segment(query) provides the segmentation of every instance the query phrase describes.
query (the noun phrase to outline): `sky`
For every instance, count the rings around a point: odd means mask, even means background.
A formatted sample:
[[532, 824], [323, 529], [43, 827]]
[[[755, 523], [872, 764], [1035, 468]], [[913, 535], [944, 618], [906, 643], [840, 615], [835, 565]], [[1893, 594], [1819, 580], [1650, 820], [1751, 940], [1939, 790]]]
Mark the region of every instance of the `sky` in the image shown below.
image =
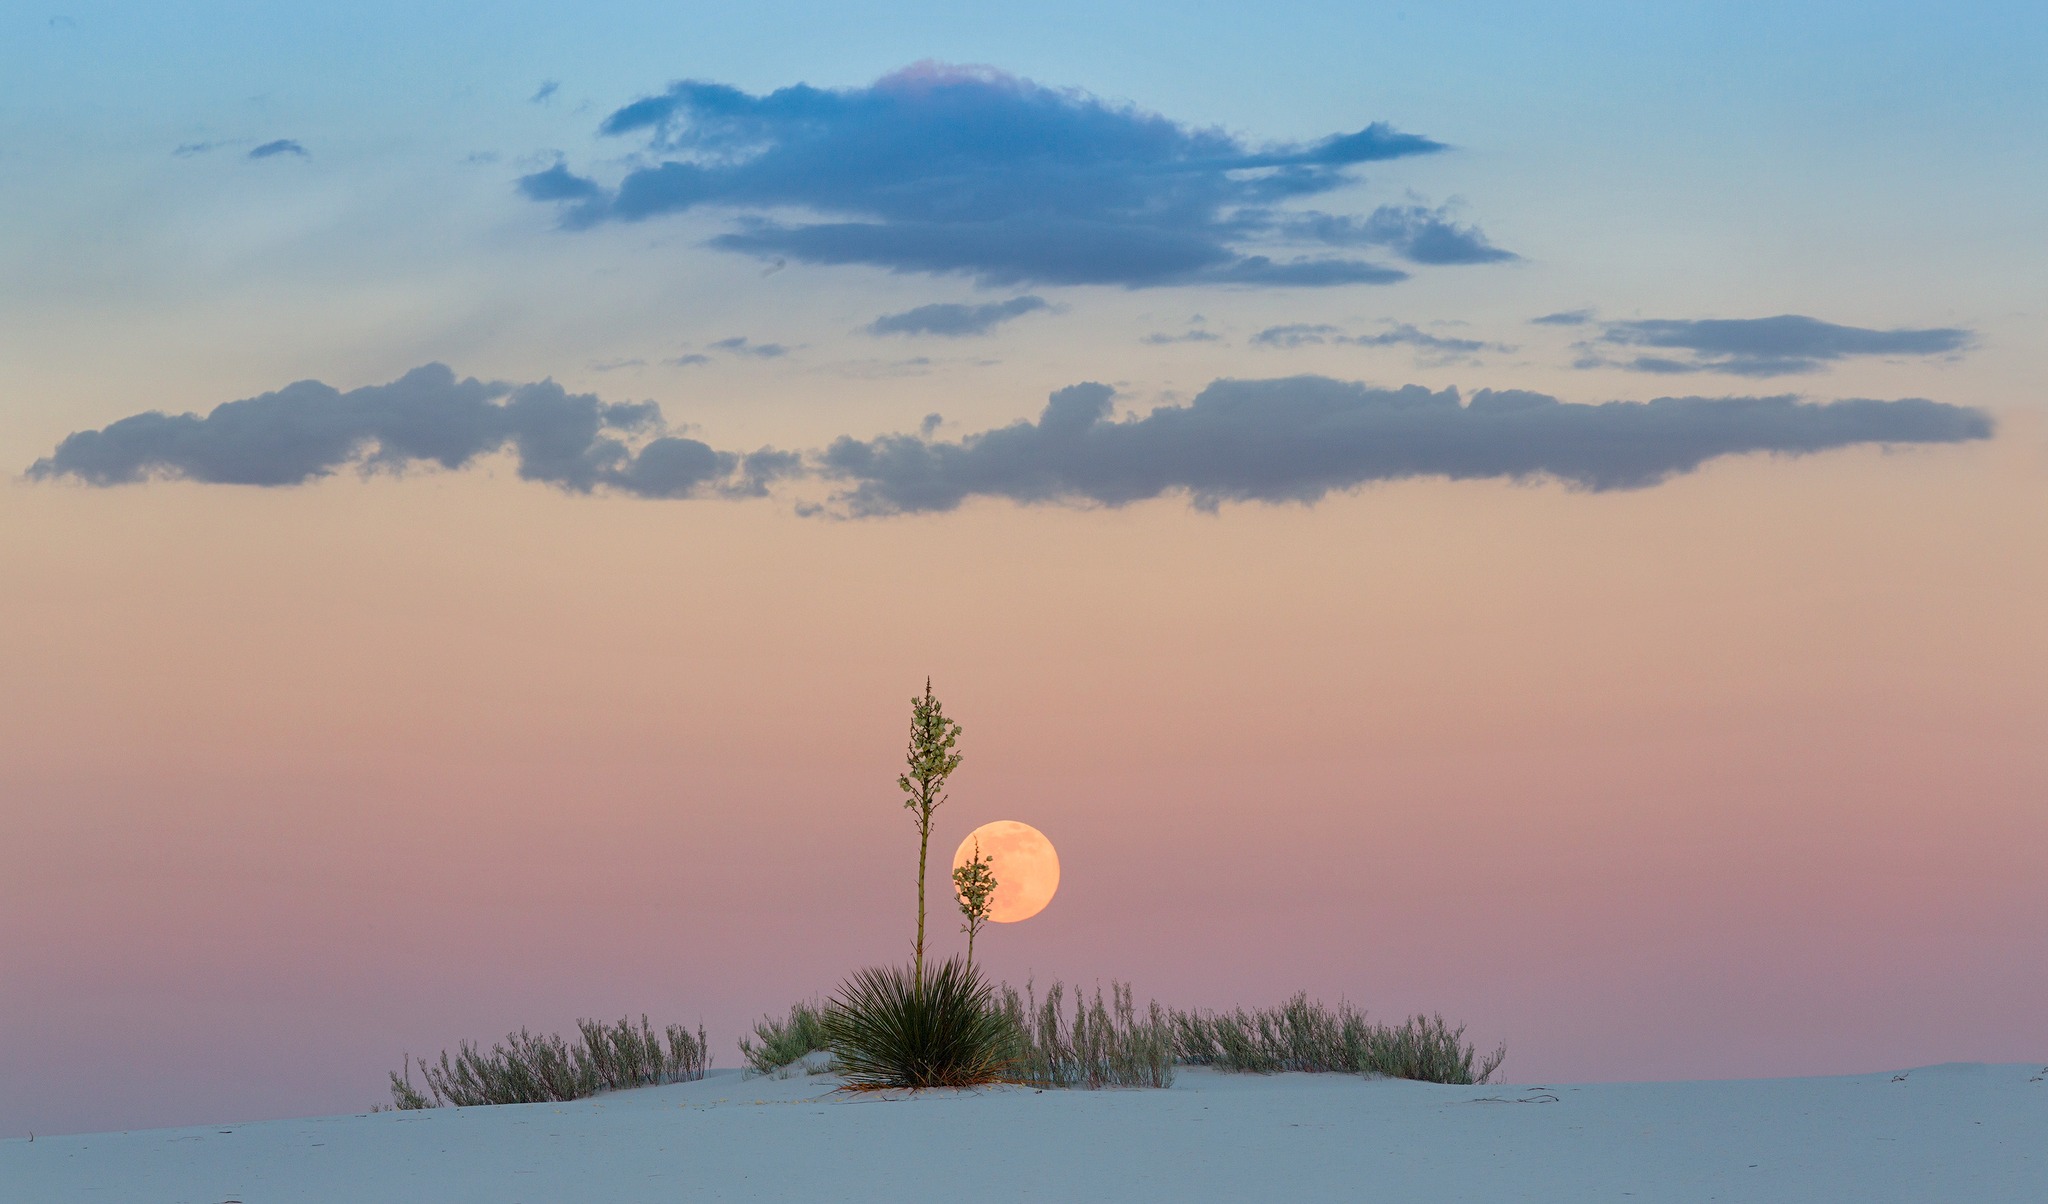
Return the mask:
[[366, 1110], [402, 1057], [596, 1016], [704, 1023], [725, 1066], [751, 1021], [909, 951], [916, 839], [895, 787], [912, 697], [930, 676], [965, 751], [934, 845], [1001, 818], [1031, 823], [1059, 847], [1061, 892], [1039, 917], [979, 937], [976, 955], [1010, 981], [1121, 982], [1178, 1007], [1261, 1005], [1303, 990], [1389, 1018], [1441, 1011], [1525, 1081], [1754, 1077], [2048, 1058], [2048, 623], [2047, 209], [2048, 19], [2036, 5], [1283, 3], [1199, 13], [1178, 5], [364, 4], [326, 13], [281, 4], [15, 5], [0, 15], [0, 1132], [82, 1131]]

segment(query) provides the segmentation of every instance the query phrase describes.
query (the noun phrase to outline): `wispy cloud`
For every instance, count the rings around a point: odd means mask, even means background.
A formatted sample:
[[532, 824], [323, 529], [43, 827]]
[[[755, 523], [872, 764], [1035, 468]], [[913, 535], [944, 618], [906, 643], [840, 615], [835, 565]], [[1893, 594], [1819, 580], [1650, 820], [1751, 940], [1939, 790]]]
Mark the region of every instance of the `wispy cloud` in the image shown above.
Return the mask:
[[1417, 205], [1380, 207], [1364, 219], [1312, 211], [1273, 218], [1276, 228], [1293, 237], [1339, 246], [1377, 246], [1391, 248], [1413, 263], [1436, 265], [1480, 264], [1518, 260], [1518, 255], [1492, 245], [1476, 226], [1457, 224], [1445, 206], [1433, 209]]
[[261, 160], [283, 155], [302, 157], [309, 157], [309, 153], [299, 142], [289, 139], [278, 139], [258, 145], [249, 151], [247, 157], [253, 160]]
[[1442, 336], [1424, 331], [1411, 324], [1388, 322], [1383, 330], [1367, 334], [1351, 334], [1339, 327], [1327, 324], [1288, 324], [1265, 328], [1251, 338], [1253, 345], [1290, 349], [1306, 346], [1333, 344], [1374, 347], [1407, 346], [1438, 362], [1467, 359], [1483, 351], [1509, 351], [1513, 348], [1480, 340]]
[[950, 337], [976, 336], [990, 333], [997, 325], [1025, 314], [1048, 309], [1050, 304], [1036, 295], [1024, 295], [1004, 301], [978, 304], [938, 303], [919, 306], [904, 312], [880, 316], [864, 329], [875, 335], [936, 335]]
[[1531, 319], [1529, 324], [1573, 327], [1585, 325], [1592, 321], [1595, 311], [1591, 309], [1574, 310], [1554, 312]]
[[550, 100], [559, 91], [560, 83], [556, 80], [547, 80], [542, 82], [534, 93], [529, 98], [529, 103], [542, 104]]
[[1155, 114], [986, 69], [924, 64], [889, 75], [870, 87], [832, 90], [800, 85], [757, 96], [726, 85], [690, 80], [613, 112], [599, 128], [604, 135], [644, 139], [646, 160], [610, 187], [559, 164], [520, 180], [528, 198], [561, 205], [567, 226], [642, 220], [710, 205], [739, 214], [740, 222], [712, 245], [760, 256], [826, 264], [867, 264], [902, 272], [969, 274], [986, 283], [1326, 285], [1391, 282], [1406, 277], [1402, 269], [1348, 255], [1276, 256], [1257, 249], [1260, 242], [1383, 247], [1417, 264], [1474, 263], [1513, 258], [1472, 228], [1422, 206], [1384, 207], [1363, 220], [1281, 207], [1351, 184], [1356, 165], [1442, 151], [1444, 144], [1379, 123], [1305, 144], [1254, 146], [1221, 130], [1192, 128]]
[[[1839, 325], [1804, 316], [1790, 314], [1756, 319], [1651, 319], [1605, 323], [1598, 338], [1578, 344], [1582, 353], [1576, 367], [1613, 367], [1658, 374], [1720, 373], [1758, 377], [1814, 372], [1848, 357], [1945, 355], [1964, 351], [1975, 341], [1971, 331], [1959, 328], [1871, 329]], [[1674, 355], [1642, 354], [1616, 359], [1609, 353], [1611, 348], [1640, 348], [1678, 352]]]
[[744, 336], [734, 336], [715, 341], [707, 345], [712, 349], [752, 358], [775, 359], [787, 356], [791, 348], [778, 342], [756, 343]]

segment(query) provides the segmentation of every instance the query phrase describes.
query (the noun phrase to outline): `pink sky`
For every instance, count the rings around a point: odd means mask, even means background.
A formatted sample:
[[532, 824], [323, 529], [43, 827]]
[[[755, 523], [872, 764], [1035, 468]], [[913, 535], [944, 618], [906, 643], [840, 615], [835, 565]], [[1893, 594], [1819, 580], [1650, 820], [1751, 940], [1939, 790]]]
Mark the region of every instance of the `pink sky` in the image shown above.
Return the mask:
[[367, 1109], [401, 1056], [593, 1014], [704, 1022], [724, 1065], [753, 1016], [829, 990], [853, 967], [907, 953], [915, 836], [894, 786], [913, 693], [931, 673], [967, 753], [933, 847], [996, 817], [1029, 821], [1058, 844], [1064, 883], [1045, 914], [983, 938], [983, 959], [1010, 979], [1121, 980], [1174, 1005], [1266, 1004], [1301, 988], [1388, 1016], [1435, 1009], [1508, 1046], [1513, 1080], [1771, 1076], [2048, 1057], [2048, 873], [2048, 556], [2043, 431], [2020, 415], [1993, 444], [1724, 462], [1649, 492], [1589, 496], [1553, 486], [1398, 484], [1305, 507], [1228, 507], [1212, 518], [1170, 501], [1096, 512], [975, 503], [960, 513], [868, 523], [803, 520], [770, 506], [687, 506], [562, 495], [496, 476], [333, 482], [275, 496], [181, 484], [126, 490], [6, 485], [0, 620], [0, 1131], [51, 1131]]

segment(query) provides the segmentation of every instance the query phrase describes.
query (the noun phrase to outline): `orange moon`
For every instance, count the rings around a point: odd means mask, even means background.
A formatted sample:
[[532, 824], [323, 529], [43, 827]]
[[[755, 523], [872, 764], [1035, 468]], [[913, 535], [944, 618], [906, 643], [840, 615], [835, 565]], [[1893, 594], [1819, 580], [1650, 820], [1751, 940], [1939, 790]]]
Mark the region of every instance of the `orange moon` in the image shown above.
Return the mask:
[[981, 856], [992, 861], [992, 871], [998, 883], [991, 899], [990, 920], [1007, 924], [1031, 918], [1044, 909], [1058, 889], [1061, 871], [1057, 854], [1049, 840], [1038, 830], [1022, 822], [1003, 820], [986, 824], [974, 830], [960, 845], [952, 862], [955, 868], [965, 865], [973, 855], [978, 840]]

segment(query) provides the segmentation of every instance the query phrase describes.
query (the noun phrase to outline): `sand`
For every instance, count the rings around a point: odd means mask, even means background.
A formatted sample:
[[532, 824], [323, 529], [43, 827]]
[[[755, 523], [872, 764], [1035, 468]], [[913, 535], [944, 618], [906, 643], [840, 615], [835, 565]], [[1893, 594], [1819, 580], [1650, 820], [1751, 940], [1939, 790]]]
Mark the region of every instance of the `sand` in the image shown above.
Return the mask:
[[1675, 1201], [2048, 1202], [2048, 1076], [2040, 1065], [1958, 1064], [1855, 1077], [1668, 1083], [1451, 1087], [1330, 1075], [1242, 1076], [1185, 1068], [1171, 1090], [1046, 1091], [1012, 1088], [885, 1097], [838, 1094], [829, 1076], [766, 1079], [720, 1070], [699, 1082], [611, 1094], [580, 1102], [377, 1114], [0, 1141], [0, 1200], [25, 1204], [98, 1201], [216, 1204], [483, 1202], [746, 1200], [1074, 1200]]

